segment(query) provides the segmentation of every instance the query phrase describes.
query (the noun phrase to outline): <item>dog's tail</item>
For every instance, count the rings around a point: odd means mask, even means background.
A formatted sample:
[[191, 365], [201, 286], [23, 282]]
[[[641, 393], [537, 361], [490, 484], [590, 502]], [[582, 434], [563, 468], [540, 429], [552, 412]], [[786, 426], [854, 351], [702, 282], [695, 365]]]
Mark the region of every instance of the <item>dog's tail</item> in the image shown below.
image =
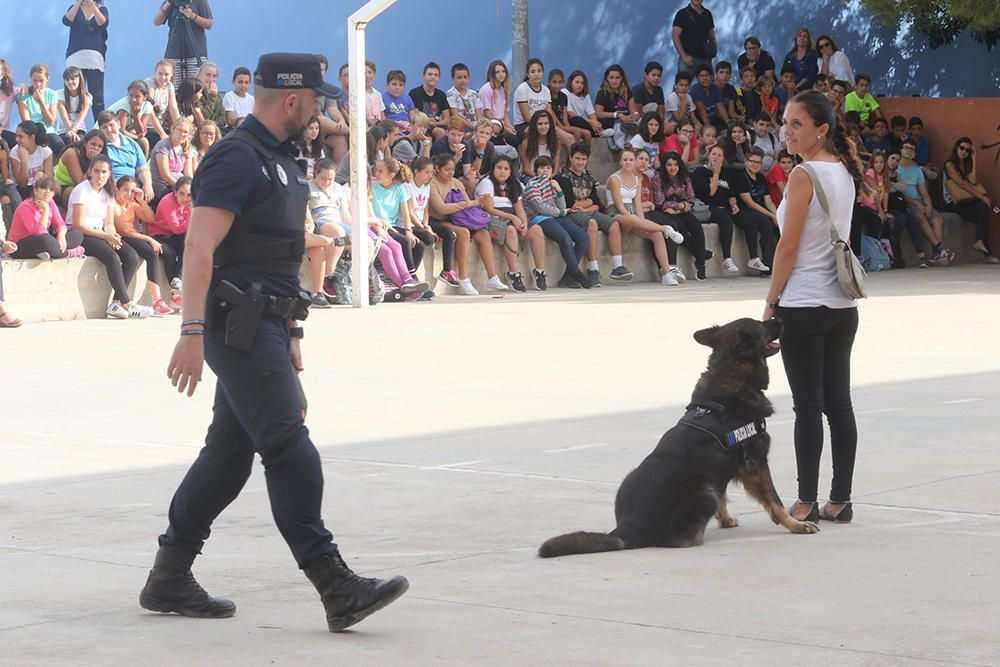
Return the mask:
[[626, 545], [621, 538], [604, 533], [579, 531], [554, 537], [544, 542], [539, 549], [538, 553], [541, 558], [549, 558], [575, 554], [595, 553], [620, 550], [626, 549]]

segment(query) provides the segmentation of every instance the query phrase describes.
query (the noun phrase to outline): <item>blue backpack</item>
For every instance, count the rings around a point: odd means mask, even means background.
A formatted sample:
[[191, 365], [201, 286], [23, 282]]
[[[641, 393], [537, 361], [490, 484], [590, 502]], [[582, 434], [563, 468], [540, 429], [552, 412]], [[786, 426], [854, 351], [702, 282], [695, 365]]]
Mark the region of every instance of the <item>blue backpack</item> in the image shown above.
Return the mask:
[[865, 271], [870, 273], [880, 271], [889, 270], [891, 266], [891, 260], [885, 249], [879, 240], [873, 237], [866, 235], [862, 235], [860, 244], [861, 248], [861, 257], [860, 262]]

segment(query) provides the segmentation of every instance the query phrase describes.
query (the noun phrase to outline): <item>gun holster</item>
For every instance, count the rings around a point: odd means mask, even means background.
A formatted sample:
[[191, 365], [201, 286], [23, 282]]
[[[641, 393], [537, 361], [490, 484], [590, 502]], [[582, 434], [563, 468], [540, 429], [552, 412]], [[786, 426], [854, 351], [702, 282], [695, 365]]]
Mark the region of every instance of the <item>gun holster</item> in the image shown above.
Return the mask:
[[260, 283], [254, 283], [248, 290], [242, 290], [226, 280], [222, 280], [216, 286], [213, 292], [213, 300], [219, 310], [225, 315], [224, 334], [224, 343], [232, 348], [244, 351], [250, 351], [265, 307], [265, 300]]

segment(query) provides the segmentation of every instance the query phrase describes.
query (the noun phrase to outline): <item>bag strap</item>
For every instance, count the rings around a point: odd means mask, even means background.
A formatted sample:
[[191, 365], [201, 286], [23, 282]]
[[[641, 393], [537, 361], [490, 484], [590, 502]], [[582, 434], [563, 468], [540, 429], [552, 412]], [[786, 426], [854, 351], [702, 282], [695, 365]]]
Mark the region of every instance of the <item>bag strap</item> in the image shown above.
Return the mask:
[[804, 170], [807, 174], [812, 184], [815, 195], [829, 223], [831, 243], [836, 244], [842, 242], [831, 216], [825, 191], [819, 178], [812, 166], [807, 163], [803, 163], [797, 166]]

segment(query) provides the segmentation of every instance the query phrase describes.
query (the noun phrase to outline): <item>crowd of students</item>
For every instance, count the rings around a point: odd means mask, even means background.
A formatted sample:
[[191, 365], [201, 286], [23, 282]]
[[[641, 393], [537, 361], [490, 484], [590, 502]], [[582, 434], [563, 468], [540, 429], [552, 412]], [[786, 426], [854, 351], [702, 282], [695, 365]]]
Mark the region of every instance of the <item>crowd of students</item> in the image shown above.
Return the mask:
[[[663, 93], [663, 65], [649, 61], [634, 87], [621, 65], [608, 66], [593, 97], [586, 73], [547, 70], [539, 58], [529, 60], [521, 82], [514, 84], [504, 62], [491, 61], [478, 89], [464, 63], [450, 67], [451, 88], [440, 90], [441, 66], [426, 64], [420, 84], [409, 90], [402, 70], [388, 71], [385, 92], [376, 89], [376, 64], [366, 63], [367, 160], [372, 177], [366, 234], [379, 285], [370, 296], [399, 301], [431, 298], [430, 285], [416, 277], [426, 251], [442, 243], [442, 268], [436, 279], [464, 294], [478, 294], [469, 276], [469, 251], [475, 243], [493, 290], [548, 290], [544, 239], [554, 241], [567, 268], [554, 284], [566, 288], [590, 288], [634, 278], [622, 259], [624, 234], [647, 240], [665, 286], [676, 286], [688, 278], [677, 264], [678, 246], [692, 254], [696, 280], [705, 280], [705, 262], [719, 251], [726, 273], [741, 272], [732, 257], [733, 227], [742, 228], [752, 272], [767, 276], [778, 238], [776, 212], [795, 159], [784, 150], [781, 117], [786, 103], [801, 90], [819, 90], [829, 98], [868, 167], [857, 188], [851, 247], [887, 255], [893, 267], [903, 267], [901, 243], [907, 233], [922, 267], [950, 263], [955, 253], [944, 245], [942, 217], [931, 201], [927, 181], [943, 178], [944, 207], [976, 226], [975, 250], [990, 264], [1000, 264], [989, 244], [989, 228], [1000, 211], [978, 180], [975, 146], [968, 137], [958, 138], [943, 168], [929, 162], [929, 146], [920, 117], [886, 119], [871, 92], [871, 76], [857, 73], [829, 35], [813, 40], [810, 30], [801, 28], [780, 69], [757, 37], [748, 37], [738, 61], [736, 87], [730, 62], [682, 57], [670, 93]], [[139, 318], [176, 311], [180, 304], [184, 234], [190, 214], [191, 181], [205, 152], [253, 111], [252, 73], [243, 66], [233, 71], [231, 92], [219, 92], [217, 66], [203, 62], [195, 78], [175, 85], [172, 60], [157, 61], [149, 77], [132, 81], [124, 95], [95, 116], [96, 128], [86, 129], [93, 102], [80, 68], [67, 66], [60, 91], [49, 88], [50, 68], [36, 63], [19, 86], [8, 62], [0, 58], [0, 193], [7, 252], [14, 259], [94, 256], [106, 265], [114, 293], [108, 317]], [[323, 101], [295, 148], [311, 186], [309, 219], [305, 223], [314, 308], [353, 299], [347, 269], [354, 232], [348, 193], [349, 155], [348, 73], [346, 64], [337, 73], [345, 92], [338, 101]], [[601, 184], [588, 171], [592, 142], [602, 138], [619, 158], [619, 169]], [[146, 261], [153, 307], [137, 305], [126, 288], [140, 261]], [[605, 234], [613, 269], [601, 276], [596, 253], [600, 234]], [[706, 248], [702, 224], [718, 225], [719, 248]], [[162, 260], [172, 293], [158, 293], [159, 256]], [[500, 277], [496, 255], [503, 255], [507, 269]], [[12, 319], [0, 311], [0, 326]]]

